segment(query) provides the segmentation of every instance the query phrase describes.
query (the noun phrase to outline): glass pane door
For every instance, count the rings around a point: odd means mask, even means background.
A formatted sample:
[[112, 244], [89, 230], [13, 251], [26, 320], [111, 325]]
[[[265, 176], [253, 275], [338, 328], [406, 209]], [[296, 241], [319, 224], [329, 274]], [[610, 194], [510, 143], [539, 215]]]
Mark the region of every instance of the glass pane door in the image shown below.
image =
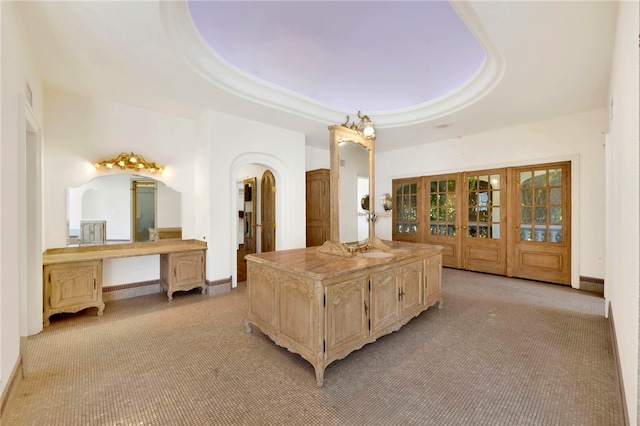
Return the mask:
[[509, 275], [519, 277], [563, 284], [571, 284], [570, 209], [571, 203], [570, 191], [571, 187], [570, 162], [564, 162], [518, 167], [513, 169], [512, 177], [514, 182], [512, 193], [512, 202], [510, 217], [514, 223], [514, 233], [510, 238], [511, 262], [509, 266]]
[[507, 168], [469, 172], [465, 173], [465, 183], [463, 187], [464, 216], [462, 220], [462, 242], [463, 264], [465, 269], [502, 275], [506, 273], [506, 224], [505, 187]]
[[420, 210], [420, 191], [422, 178], [413, 178], [409, 179], [401, 179], [393, 181], [393, 208], [392, 212], [393, 218], [393, 240], [402, 241], [419, 242], [420, 238], [419, 216]]
[[426, 212], [427, 218], [427, 224], [425, 242], [442, 246], [442, 260], [443, 266], [461, 268], [460, 243], [461, 235], [460, 228], [461, 212], [460, 203], [462, 198], [460, 181], [461, 177], [460, 173], [449, 174], [426, 177], [427, 198], [424, 204], [429, 207]]

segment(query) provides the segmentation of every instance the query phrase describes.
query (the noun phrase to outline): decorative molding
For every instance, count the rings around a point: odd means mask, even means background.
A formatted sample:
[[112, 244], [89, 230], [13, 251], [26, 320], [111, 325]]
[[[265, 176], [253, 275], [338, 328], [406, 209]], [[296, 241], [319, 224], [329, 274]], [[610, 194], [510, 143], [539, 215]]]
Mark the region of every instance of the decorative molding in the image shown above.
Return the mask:
[[613, 353], [614, 367], [617, 373], [617, 381], [619, 393], [618, 398], [621, 411], [623, 414], [623, 426], [628, 426], [630, 423], [628, 409], [625, 398], [625, 391], [623, 377], [621, 368], [619, 348], [617, 342], [616, 331], [611, 303], [609, 303], [609, 310], [608, 314], [611, 337], [612, 341]]
[[122, 290], [153, 285], [159, 285], [161, 281], [157, 280], [151, 280], [149, 281], [144, 281], [118, 285], [109, 286], [105, 287], [103, 285], [102, 292], [104, 293]]
[[580, 281], [583, 282], [588, 282], [593, 283], [600, 284], [604, 285], [604, 279], [600, 278], [588, 277], [584, 276], [580, 276]]
[[[195, 27], [191, 18], [186, 1], [160, 2], [159, 12], [162, 25], [174, 52], [201, 76], [218, 87], [241, 98], [312, 120], [331, 123], [339, 122], [348, 112], [317, 101], [258, 78], [231, 64], [209, 46]], [[377, 129], [416, 124], [446, 116], [477, 102], [494, 89], [504, 76], [505, 63], [500, 52], [494, 45], [470, 2], [451, 2], [452, 6], [485, 51], [485, 59], [480, 69], [464, 84], [457, 89], [425, 103], [399, 109], [374, 112]]]
[[207, 287], [214, 286], [231, 284], [232, 282], [232, 276], [227, 277], [229, 278], [218, 279], [220, 280], [215, 280], [209, 281], [211, 280], [205, 280], [206, 285]]

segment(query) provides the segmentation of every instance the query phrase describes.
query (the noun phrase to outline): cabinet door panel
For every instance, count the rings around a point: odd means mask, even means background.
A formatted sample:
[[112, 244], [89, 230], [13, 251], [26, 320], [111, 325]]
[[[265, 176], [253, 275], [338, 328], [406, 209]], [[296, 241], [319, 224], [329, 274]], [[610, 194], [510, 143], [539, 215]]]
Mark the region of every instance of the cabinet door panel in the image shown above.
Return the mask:
[[440, 285], [441, 281], [442, 261], [441, 256], [434, 256], [425, 260], [425, 305], [429, 306], [441, 299], [441, 289]]
[[202, 256], [199, 252], [198, 254], [191, 254], [176, 256], [174, 263], [174, 272], [176, 280], [176, 284], [179, 285], [185, 283], [189, 283], [202, 280]]
[[71, 264], [69, 267], [63, 267], [57, 266], [49, 271], [49, 280], [51, 284], [50, 303], [51, 308], [57, 308], [90, 302], [97, 301], [98, 297], [98, 266], [90, 264], [86, 265], [81, 265]]
[[351, 352], [353, 346], [360, 344], [367, 336], [368, 332], [366, 310], [366, 292], [367, 284], [366, 277], [358, 277], [358, 278], [338, 284], [327, 287], [326, 292], [326, 355], [327, 359], [339, 354], [343, 351]]
[[277, 330], [278, 320], [277, 310], [278, 302], [278, 276], [270, 270], [262, 268], [249, 262], [247, 271], [248, 277], [247, 281], [249, 296], [249, 316], [252, 316], [263, 322], [259, 325], [270, 327], [273, 331]]
[[418, 312], [421, 310], [422, 300], [423, 276], [423, 261], [417, 261], [401, 267], [400, 272], [401, 299], [402, 315], [414, 311]]
[[317, 323], [313, 300], [313, 286], [311, 283], [292, 279], [287, 277], [280, 283], [279, 296], [279, 317], [280, 333], [304, 347], [310, 355], [313, 350], [313, 345], [314, 327]]
[[371, 311], [370, 315], [371, 323], [371, 333], [374, 334], [388, 326], [394, 324], [398, 318], [399, 312], [399, 299], [398, 270], [395, 268], [391, 270], [370, 275], [371, 289]]

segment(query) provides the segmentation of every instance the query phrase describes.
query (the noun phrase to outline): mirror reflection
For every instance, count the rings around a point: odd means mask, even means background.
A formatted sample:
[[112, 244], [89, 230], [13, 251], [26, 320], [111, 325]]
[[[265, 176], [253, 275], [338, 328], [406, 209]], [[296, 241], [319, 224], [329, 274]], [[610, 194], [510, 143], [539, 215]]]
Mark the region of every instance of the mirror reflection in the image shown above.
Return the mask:
[[367, 212], [361, 204], [361, 199], [369, 194], [369, 150], [358, 143], [348, 142], [341, 142], [339, 146], [339, 162], [340, 166], [339, 175], [339, 241], [349, 243], [366, 240], [369, 236], [369, 225], [367, 219]]
[[145, 176], [119, 174], [98, 177], [78, 187], [67, 189], [67, 245], [78, 245], [117, 243], [150, 241], [169, 238], [181, 238], [181, 194], [161, 182]]

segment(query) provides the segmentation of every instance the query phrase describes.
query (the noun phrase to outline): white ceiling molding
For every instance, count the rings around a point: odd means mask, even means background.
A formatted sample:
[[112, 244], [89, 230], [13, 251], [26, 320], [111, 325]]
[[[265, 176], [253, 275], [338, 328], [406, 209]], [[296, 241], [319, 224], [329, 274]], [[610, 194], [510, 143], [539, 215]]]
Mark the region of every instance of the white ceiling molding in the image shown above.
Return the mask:
[[[251, 101], [289, 113], [320, 122], [334, 123], [343, 120], [345, 115], [352, 115], [355, 111], [346, 111], [335, 108], [258, 78], [229, 63], [210, 47], [197, 30], [191, 18], [186, 0], [159, 3], [161, 21], [174, 53], [204, 78], [225, 91]], [[425, 103], [410, 107], [384, 111], [367, 112], [374, 122], [377, 128], [389, 128], [412, 125], [443, 117], [466, 107], [478, 101], [495, 88], [504, 75], [505, 65], [501, 54], [491, 41], [481, 24], [470, 2], [451, 2], [452, 6], [485, 51], [485, 60], [479, 71], [458, 89]]]

